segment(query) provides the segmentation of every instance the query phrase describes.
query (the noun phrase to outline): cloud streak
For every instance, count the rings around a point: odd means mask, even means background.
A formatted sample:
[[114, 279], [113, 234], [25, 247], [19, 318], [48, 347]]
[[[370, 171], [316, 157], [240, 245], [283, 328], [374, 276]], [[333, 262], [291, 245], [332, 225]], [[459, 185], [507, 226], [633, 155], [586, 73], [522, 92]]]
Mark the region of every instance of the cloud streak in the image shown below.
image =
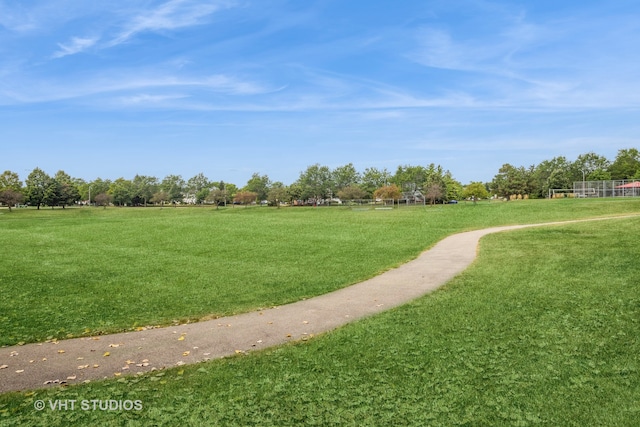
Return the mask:
[[52, 58], [61, 58], [65, 56], [72, 55], [82, 52], [95, 45], [98, 40], [97, 38], [85, 38], [73, 37], [70, 42], [71, 43], [66, 44], [58, 43], [60, 50], [56, 51], [52, 56]]
[[138, 34], [146, 32], [159, 32], [169, 30], [173, 30], [202, 24], [206, 22], [206, 18], [219, 10], [230, 6], [229, 2], [220, 2], [214, 1], [202, 2], [186, 0], [171, 0], [150, 11], [143, 11], [127, 23], [117, 36], [106, 45], [113, 46], [126, 42]]

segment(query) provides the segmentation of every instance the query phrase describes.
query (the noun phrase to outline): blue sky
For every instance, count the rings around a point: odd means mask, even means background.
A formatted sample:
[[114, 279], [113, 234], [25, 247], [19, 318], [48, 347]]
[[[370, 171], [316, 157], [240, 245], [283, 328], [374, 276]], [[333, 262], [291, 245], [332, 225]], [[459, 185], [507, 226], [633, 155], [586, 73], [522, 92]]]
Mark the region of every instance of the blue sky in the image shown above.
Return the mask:
[[572, 159], [591, 150], [612, 160], [620, 148], [638, 147], [640, 131], [640, 2], [623, 0], [603, 1], [379, 0], [95, 0], [0, 0], [0, 169], [18, 172], [23, 179], [36, 166], [53, 175], [59, 168], [74, 176], [86, 179], [178, 174], [187, 179], [202, 171], [208, 178], [244, 185], [254, 171], [272, 178], [290, 185], [307, 166], [317, 163], [333, 168], [352, 162], [360, 172], [368, 167], [387, 168], [392, 174], [398, 165], [440, 164], [462, 182], [491, 180], [503, 163], [527, 166], [561, 155]]

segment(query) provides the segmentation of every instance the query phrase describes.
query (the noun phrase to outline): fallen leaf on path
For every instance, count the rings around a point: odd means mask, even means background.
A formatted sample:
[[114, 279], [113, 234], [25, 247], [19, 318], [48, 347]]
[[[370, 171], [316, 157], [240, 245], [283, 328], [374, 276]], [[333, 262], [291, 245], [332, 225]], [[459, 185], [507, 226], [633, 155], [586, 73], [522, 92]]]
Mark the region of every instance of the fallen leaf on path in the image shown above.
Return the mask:
[[68, 375], [67, 380], [74, 380], [78, 377], [75, 375], [71, 376], [69, 376]]
[[103, 357], [107, 357], [110, 356], [110, 352], [105, 352], [103, 355]]
[[4, 369], [8, 368], [8, 365], [2, 365], [1, 364], [0, 369]]
[[191, 351], [185, 351], [184, 353], [183, 351], [183, 356], [189, 356], [190, 352]]
[[122, 344], [109, 344], [109, 347], [112, 348], [116, 348], [120, 346]]
[[78, 370], [81, 370], [89, 367], [88, 363], [87, 365], [82, 365], [78, 366]]
[[61, 354], [65, 353], [65, 350], [58, 350], [58, 353]]
[[184, 341], [185, 339], [185, 337], [184, 336], [180, 336], [178, 339], [178, 341]]
[[23, 370], [17, 370], [14, 372], [18, 373], [22, 373], [25, 371]]

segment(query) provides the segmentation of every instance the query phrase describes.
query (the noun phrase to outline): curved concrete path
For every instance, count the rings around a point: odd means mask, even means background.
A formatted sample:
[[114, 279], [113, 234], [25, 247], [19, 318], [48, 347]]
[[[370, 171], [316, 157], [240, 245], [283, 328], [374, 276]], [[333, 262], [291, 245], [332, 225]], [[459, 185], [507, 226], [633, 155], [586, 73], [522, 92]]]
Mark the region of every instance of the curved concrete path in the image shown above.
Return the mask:
[[[480, 238], [490, 233], [536, 226], [563, 224], [580, 221], [497, 227], [457, 234], [447, 237], [412, 261], [364, 282], [327, 294], [279, 307], [196, 323], [126, 333], [0, 348], [0, 392], [42, 388], [65, 384], [76, 384], [92, 380], [128, 375], [203, 361], [265, 348], [291, 341], [302, 340], [361, 318], [398, 306], [423, 295], [443, 285], [468, 267], [475, 258]], [[597, 220], [623, 218], [633, 216], [617, 216]]]

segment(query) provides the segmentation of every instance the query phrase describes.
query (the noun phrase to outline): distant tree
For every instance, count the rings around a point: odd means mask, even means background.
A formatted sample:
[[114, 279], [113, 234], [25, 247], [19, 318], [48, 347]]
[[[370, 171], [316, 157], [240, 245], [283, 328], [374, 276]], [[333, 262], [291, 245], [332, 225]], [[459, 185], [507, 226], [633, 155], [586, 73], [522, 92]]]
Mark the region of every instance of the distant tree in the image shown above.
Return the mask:
[[241, 191], [236, 194], [236, 195], [233, 202], [237, 202], [241, 204], [246, 205], [247, 205], [257, 201], [258, 195], [257, 193], [249, 191]]
[[162, 191], [155, 192], [149, 201], [155, 204], [160, 204], [163, 206], [165, 205], [163, 204], [169, 200], [169, 196], [166, 192]]
[[214, 203], [216, 205], [216, 209], [218, 209], [220, 204], [226, 204], [228, 195], [226, 189], [215, 188], [211, 190], [205, 200], [210, 203]]
[[615, 180], [622, 180], [634, 178], [640, 169], [640, 152], [634, 148], [622, 149], [618, 151], [616, 158], [610, 166], [609, 170], [611, 174], [611, 178]]
[[142, 204], [146, 206], [148, 201], [150, 201], [154, 194], [158, 192], [159, 184], [158, 180], [156, 177], [141, 175], [136, 175], [132, 181], [132, 187], [131, 202], [134, 204]]
[[289, 195], [287, 187], [281, 182], [273, 183], [269, 191], [267, 199], [271, 205], [275, 205], [279, 209], [281, 203], [289, 200]]
[[579, 155], [575, 161], [571, 165], [572, 175], [573, 181], [581, 181], [583, 178], [588, 181], [603, 180], [607, 180], [611, 179], [609, 170], [611, 163], [606, 157], [590, 152], [588, 153]]
[[7, 170], [0, 175], [0, 203], [8, 205], [10, 212], [13, 205], [20, 203], [24, 200], [24, 195], [22, 192], [22, 184], [17, 173], [12, 172]]
[[375, 190], [373, 196], [377, 199], [391, 199], [396, 200], [401, 197], [402, 193], [399, 187], [394, 184], [384, 186]]
[[17, 173], [7, 170], [0, 175], [0, 191], [9, 189], [13, 190], [17, 192], [22, 192], [22, 184]]
[[0, 203], [7, 205], [10, 212], [11, 212], [12, 206], [21, 203], [24, 199], [24, 195], [20, 192], [14, 190], [10, 188], [5, 189], [0, 191]]
[[427, 180], [428, 172], [426, 168], [419, 166], [403, 165], [405, 166], [399, 166], [390, 181], [395, 184], [404, 191], [414, 191], [423, 188]]
[[509, 164], [504, 164], [499, 170], [498, 174], [494, 178], [491, 184], [491, 190], [497, 194], [508, 199], [510, 196], [520, 194], [522, 195], [529, 194], [530, 188], [530, 178], [531, 170], [527, 170], [523, 167], [516, 167]]
[[333, 184], [333, 192], [337, 192], [347, 187], [355, 186], [359, 183], [361, 178], [360, 175], [355, 168], [351, 162], [349, 164], [335, 168], [332, 172], [331, 180]]
[[198, 173], [198, 174], [194, 176], [187, 181], [186, 186], [187, 191], [193, 194], [197, 194], [203, 190], [207, 190], [207, 195], [213, 186], [209, 179], [202, 173]]
[[183, 178], [179, 175], [167, 175], [162, 181], [160, 185], [160, 189], [165, 192], [169, 195], [170, 201], [174, 202], [181, 201], [184, 195], [184, 189], [186, 184]]
[[98, 193], [94, 198], [94, 200], [97, 206], [103, 206], [106, 210], [106, 206], [110, 204], [112, 200], [112, 196], [110, 194], [104, 193]]
[[266, 175], [261, 176], [257, 173], [254, 173], [247, 183], [243, 190], [243, 191], [248, 192], [252, 192], [256, 193], [259, 200], [265, 200], [267, 199], [271, 183], [270, 178]]
[[122, 177], [115, 180], [111, 185], [109, 189], [109, 193], [112, 197], [113, 203], [120, 206], [130, 205], [132, 203], [135, 192], [133, 182]]
[[457, 200], [461, 198], [464, 189], [461, 183], [453, 178], [452, 174], [448, 171], [445, 171], [443, 178], [443, 182], [445, 194], [444, 196], [446, 200]]
[[39, 211], [40, 206], [50, 200], [51, 192], [49, 188], [52, 184], [52, 178], [42, 170], [36, 167], [29, 175], [26, 180], [25, 198], [28, 203], [36, 206]]
[[50, 179], [44, 193], [43, 203], [49, 206], [53, 209], [57, 205], [61, 204], [61, 197], [62, 190], [61, 186], [59, 182], [53, 178]]
[[[105, 180], [98, 178], [88, 184], [87, 189], [86, 199], [90, 202], [94, 201], [95, 195], [103, 193], [107, 194], [111, 185], [111, 180]], [[93, 197], [89, 197], [89, 191], [91, 196]], [[85, 196], [83, 193], [83, 199]]]
[[81, 197], [77, 186], [73, 179], [67, 174], [61, 170], [56, 173], [53, 179], [57, 183], [58, 197], [58, 202], [64, 209], [66, 205], [72, 205], [79, 201]]
[[478, 199], [485, 199], [490, 197], [489, 193], [486, 188], [484, 184], [480, 182], [472, 182], [464, 188], [462, 195], [465, 199], [471, 198], [475, 204]]
[[325, 198], [332, 190], [333, 186], [332, 178], [330, 169], [326, 166], [322, 166], [318, 164], [314, 164], [301, 173], [299, 178], [295, 184], [299, 185], [302, 190], [301, 199], [307, 199], [312, 198], [317, 200]]
[[436, 201], [441, 200], [444, 194], [444, 192], [442, 184], [434, 182], [426, 185], [424, 189], [425, 193], [424, 194], [427, 199], [429, 199], [431, 205], [434, 205]]
[[372, 197], [375, 190], [389, 184], [389, 181], [391, 177], [390, 173], [386, 169], [380, 170], [376, 168], [367, 168], [362, 175], [360, 185], [363, 190], [367, 193], [367, 197]]
[[342, 200], [358, 200], [366, 198], [368, 193], [360, 187], [356, 185], [351, 185], [346, 187], [345, 187], [338, 191], [337, 196]]

